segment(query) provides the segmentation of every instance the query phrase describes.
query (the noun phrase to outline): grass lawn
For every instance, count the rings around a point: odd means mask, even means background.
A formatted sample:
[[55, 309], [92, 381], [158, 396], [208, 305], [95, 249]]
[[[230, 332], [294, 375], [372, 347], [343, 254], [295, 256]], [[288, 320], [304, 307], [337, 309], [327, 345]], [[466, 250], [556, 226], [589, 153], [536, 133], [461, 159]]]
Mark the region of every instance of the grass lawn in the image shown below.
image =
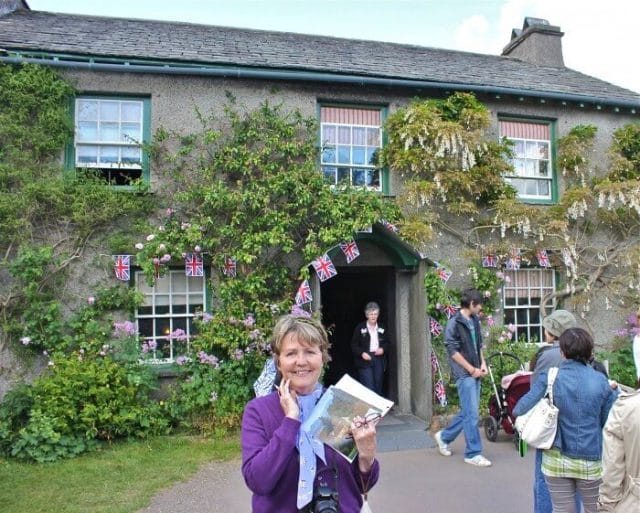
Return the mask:
[[226, 460], [240, 456], [238, 435], [222, 439], [177, 436], [153, 438], [145, 441], [122, 443], [73, 459], [43, 464], [24, 463], [0, 458], [0, 513], [132, 513], [147, 505], [154, 494], [176, 482], [184, 480], [196, 472], [201, 465], [212, 460]]

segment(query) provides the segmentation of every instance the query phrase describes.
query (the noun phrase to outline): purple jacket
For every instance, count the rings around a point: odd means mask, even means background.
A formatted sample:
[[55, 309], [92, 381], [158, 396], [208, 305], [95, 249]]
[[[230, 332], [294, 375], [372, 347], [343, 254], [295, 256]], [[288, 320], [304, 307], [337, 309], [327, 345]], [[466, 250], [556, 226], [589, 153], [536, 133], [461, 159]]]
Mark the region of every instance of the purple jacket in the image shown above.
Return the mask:
[[[296, 441], [300, 424], [297, 420], [285, 417], [276, 392], [266, 396], [253, 399], [246, 405], [243, 417], [241, 433], [242, 457], [242, 474], [249, 489], [253, 492], [252, 503], [252, 513], [297, 513], [296, 499], [299, 470], [299, 454], [296, 448]], [[341, 513], [359, 513], [362, 504], [360, 474], [357, 457], [351, 464], [342, 456], [325, 444], [326, 466], [321, 460], [317, 459], [316, 483], [322, 482], [332, 487], [335, 487], [334, 464], [337, 468], [339, 501]], [[377, 482], [379, 475], [379, 464], [376, 459], [369, 474], [361, 474], [365, 485], [369, 479], [369, 490]]]

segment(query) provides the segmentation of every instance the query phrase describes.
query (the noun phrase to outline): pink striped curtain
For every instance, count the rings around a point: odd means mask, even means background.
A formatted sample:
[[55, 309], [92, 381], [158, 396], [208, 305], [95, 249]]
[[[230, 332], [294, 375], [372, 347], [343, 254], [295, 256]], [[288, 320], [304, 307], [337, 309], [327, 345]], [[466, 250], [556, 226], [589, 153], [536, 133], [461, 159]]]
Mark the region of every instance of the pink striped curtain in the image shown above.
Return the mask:
[[550, 140], [550, 128], [549, 124], [544, 124], [525, 122], [500, 120], [499, 123], [500, 137], [541, 140]]
[[340, 107], [321, 107], [321, 122], [326, 123], [334, 123], [351, 125], [372, 126], [379, 127], [381, 123], [381, 114], [380, 110], [372, 109], [348, 108]]

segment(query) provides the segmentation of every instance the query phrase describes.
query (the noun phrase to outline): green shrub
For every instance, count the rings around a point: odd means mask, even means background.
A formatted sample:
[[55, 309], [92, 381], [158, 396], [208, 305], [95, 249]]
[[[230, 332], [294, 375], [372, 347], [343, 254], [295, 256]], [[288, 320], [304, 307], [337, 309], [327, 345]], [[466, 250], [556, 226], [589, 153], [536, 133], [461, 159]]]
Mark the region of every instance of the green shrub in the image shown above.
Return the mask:
[[92, 358], [78, 352], [65, 357], [59, 357], [51, 364], [48, 372], [39, 378], [29, 387], [23, 387], [8, 395], [0, 407], [0, 446], [5, 454], [22, 459], [40, 461], [53, 461], [62, 457], [71, 457], [96, 447], [98, 442], [133, 436], [139, 437], [167, 432], [167, 423], [162, 417], [160, 405], [149, 400], [145, 386], [135, 382], [136, 371], [118, 364], [108, 357]]

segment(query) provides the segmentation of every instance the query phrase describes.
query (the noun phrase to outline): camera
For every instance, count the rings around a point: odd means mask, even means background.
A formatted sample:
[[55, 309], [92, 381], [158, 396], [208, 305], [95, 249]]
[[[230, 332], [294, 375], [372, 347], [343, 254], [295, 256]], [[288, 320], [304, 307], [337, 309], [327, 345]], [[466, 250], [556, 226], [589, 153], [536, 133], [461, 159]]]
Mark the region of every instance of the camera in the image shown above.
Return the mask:
[[320, 485], [317, 489], [314, 495], [312, 513], [339, 513], [338, 500], [338, 492], [326, 485]]

